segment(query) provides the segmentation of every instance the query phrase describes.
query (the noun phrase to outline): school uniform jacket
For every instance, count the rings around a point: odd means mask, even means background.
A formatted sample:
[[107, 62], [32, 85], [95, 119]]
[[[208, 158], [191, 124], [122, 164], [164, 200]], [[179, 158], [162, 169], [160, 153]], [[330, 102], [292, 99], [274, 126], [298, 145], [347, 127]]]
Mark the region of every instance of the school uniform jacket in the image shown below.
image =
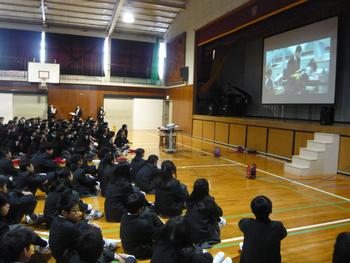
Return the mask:
[[155, 195], [155, 206], [156, 210], [159, 215], [167, 217], [171, 217], [181, 215], [183, 210], [185, 206], [185, 202], [187, 198], [187, 194], [184, 189], [185, 188], [181, 186], [180, 182], [175, 179], [173, 179], [164, 186], [156, 188]]
[[196, 244], [200, 244], [206, 242], [210, 242], [211, 244], [220, 243], [220, 229], [218, 223], [220, 220], [220, 218], [223, 214], [222, 210], [216, 203], [213, 197], [208, 196], [201, 200], [194, 202], [188, 202], [187, 213], [186, 211], [185, 219], [191, 227], [190, 237], [192, 242]]
[[239, 223], [239, 228], [244, 234], [244, 242], [240, 259], [240, 263], [280, 263], [281, 261], [280, 246], [281, 240], [287, 236], [287, 232], [282, 222], [269, 220], [265, 222], [260, 221], [255, 219], [242, 219]]
[[140, 190], [145, 192], [148, 193], [152, 192], [155, 190], [155, 186], [154, 179], [157, 173], [161, 170], [157, 168], [157, 166], [151, 163], [145, 163], [138, 172], [135, 179], [136, 186], [140, 188]]
[[138, 259], [147, 259], [151, 258], [153, 251], [153, 243], [155, 239], [156, 239], [163, 224], [161, 220], [154, 214], [148, 213], [142, 214], [127, 214], [123, 216], [121, 221], [120, 228], [120, 234], [122, 245], [124, 250], [126, 254], [134, 255]]

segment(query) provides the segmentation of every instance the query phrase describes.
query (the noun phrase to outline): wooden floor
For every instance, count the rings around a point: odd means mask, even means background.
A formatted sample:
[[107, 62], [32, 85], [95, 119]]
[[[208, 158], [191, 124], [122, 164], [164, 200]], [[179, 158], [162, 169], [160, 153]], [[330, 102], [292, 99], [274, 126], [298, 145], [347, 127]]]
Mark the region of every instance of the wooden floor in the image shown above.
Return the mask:
[[[166, 154], [159, 150], [157, 133], [152, 131], [135, 131], [130, 134], [130, 139], [133, 143], [132, 148], [143, 147], [146, 151], [146, 156], [157, 153], [160, 157], [160, 162], [167, 159], [174, 161], [178, 169], [178, 178], [188, 186], [190, 193], [195, 180], [202, 177], [210, 180], [211, 193], [222, 208], [228, 223], [226, 227], [222, 229], [222, 243], [216, 246], [210, 252], [224, 251], [228, 255], [235, 258], [238, 254], [238, 244], [243, 240], [237, 224], [241, 218], [252, 216], [249, 205], [252, 198], [262, 194], [267, 196], [273, 201], [273, 209], [272, 220], [282, 220], [288, 230], [288, 236], [282, 243], [282, 261], [294, 263], [331, 262], [334, 243], [337, 234], [344, 231], [350, 231], [350, 177], [339, 175], [300, 177], [284, 174], [282, 161], [260, 155], [240, 153], [236, 153], [232, 148], [221, 146], [221, 157], [216, 159], [213, 155], [215, 144], [184, 136], [178, 136], [178, 151], [174, 154]], [[107, 222], [102, 218], [94, 222], [102, 227], [104, 236], [108, 238], [119, 239], [119, 224]], [[246, 172], [246, 165], [254, 162], [258, 165], [257, 180], [249, 180], [245, 178]], [[92, 204], [95, 209], [103, 210], [104, 201], [102, 197], [86, 198], [85, 201]], [[42, 213], [44, 201], [40, 200], [36, 211]], [[44, 236], [47, 231], [40, 229], [40, 233]], [[154, 200], [154, 196], [147, 196], [150, 201]], [[134, 156], [130, 155], [130, 159]]]

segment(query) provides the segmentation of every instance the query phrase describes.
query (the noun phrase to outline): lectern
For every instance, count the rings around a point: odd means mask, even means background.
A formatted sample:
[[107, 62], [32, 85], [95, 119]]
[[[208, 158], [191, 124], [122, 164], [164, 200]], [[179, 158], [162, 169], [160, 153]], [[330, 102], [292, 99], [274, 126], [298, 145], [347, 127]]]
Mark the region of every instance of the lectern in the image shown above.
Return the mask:
[[174, 138], [174, 131], [178, 126], [174, 124], [169, 124], [164, 127], [162, 127], [161, 126], [160, 131], [166, 134], [166, 148], [164, 151], [167, 153], [172, 153], [176, 152], [176, 144], [175, 146], [173, 142]]

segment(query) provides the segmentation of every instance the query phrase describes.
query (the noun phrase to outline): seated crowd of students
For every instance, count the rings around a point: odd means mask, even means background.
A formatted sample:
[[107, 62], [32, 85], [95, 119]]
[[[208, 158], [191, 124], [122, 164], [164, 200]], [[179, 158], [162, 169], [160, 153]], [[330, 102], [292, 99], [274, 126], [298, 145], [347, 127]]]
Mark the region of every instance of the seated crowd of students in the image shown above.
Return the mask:
[[[0, 125], [0, 262], [30, 262], [34, 247], [37, 254], [50, 253], [57, 262], [110, 262], [116, 259], [120, 262], [136, 262], [137, 260], [150, 259], [152, 263], [164, 262], [171, 263], [198, 263], [221, 262], [228, 263], [233, 261], [221, 252], [213, 256], [205, 250], [220, 242], [220, 228], [226, 224], [222, 210], [210, 194], [208, 180], [201, 178], [196, 180], [190, 195], [186, 186], [177, 179], [176, 165], [170, 160], [163, 161], [158, 169], [158, 156], [151, 154], [144, 160], [145, 151], [140, 148], [136, 149], [135, 156], [130, 163], [120, 156], [127, 148], [127, 128], [124, 124], [113, 141], [114, 133], [109, 131], [107, 123], [98, 123], [91, 119], [80, 121], [27, 119], [21, 118]], [[281, 240], [287, 236], [287, 231], [281, 222], [269, 220], [272, 209], [272, 203], [266, 196], [258, 196], [252, 200], [251, 207], [256, 219], [242, 219], [239, 223], [239, 228], [244, 234], [244, 242], [240, 262], [247, 263], [259, 262], [268, 263], [281, 262], [280, 247]], [[122, 248], [126, 254], [116, 254], [116, 242], [103, 237], [100, 228], [90, 222], [101, 217], [104, 213], [93, 209], [91, 205], [84, 202], [83, 197], [99, 195], [104, 196], [104, 212], [107, 222], [120, 222], [120, 235]], [[343, 234], [337, 238], [334, 255], [334, 263], [339, 263], [348, 250], [350, 241], [349, 234]], [[20, 223], [24, 220], [26, 224], [35, 226], [44, 225], [49, 229], [49, 240], [43, 239], [30, 228]], [[36, 191], [39, 189], [46, 194], [43, 214], [34, 214], [37, 203]], [[155, 203], [148, 202], [146, 194], [155, 194]], [[19, 159], [18, 168], [14, 166], [12, 159]], [[90, 163], [98, 157], [98, 166]], [[168, 219], [165, 224], [159, 217]], [[65, 159], [65, 165], [61, 164]]]

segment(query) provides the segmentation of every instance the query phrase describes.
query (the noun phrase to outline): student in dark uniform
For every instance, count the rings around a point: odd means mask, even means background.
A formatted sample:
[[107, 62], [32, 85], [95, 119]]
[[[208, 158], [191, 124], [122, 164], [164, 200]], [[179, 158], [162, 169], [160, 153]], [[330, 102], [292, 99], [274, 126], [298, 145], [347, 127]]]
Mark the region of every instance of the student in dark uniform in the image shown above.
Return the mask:
[[167, 222], [160, 232], [160, 236], [151, 259], [151, 263], [164, 263], [165, 258], [167, 263], [213, 263], [213, 258], [210, 253], [205, 252], [201, 249], [194, 247], [191, 241], [188, 237], [188, 233], [190, 232], [190, 227], [186, 220], [182, 217], [173, 217]]
[[53, 157], [53, 153], [54, 149], [52, 144], [47, 142], [48, 143], [44, 143], [40, 146], [40, 150], [33, 157], [31, 161], [31, 162], [34, 166], [36, 174], [37, 173], [46, 173], [53, 172], [61, 167], [58, 164], [54, 162]]
[[59, 215], [55, 217], [50, 227], [50, 231], [49, 242], [52, 254], [52, 255], [56, 260], [58, 262], [62, 262], [62, 257], [65, 250], [73, 246], [77, 239], [80, 237], [81, 233], [79, 229], [79, 223], [83, 224], [87, 222], [81, 222], [82, 218], [82, 213], [79, 207], [79, 196], [75, 194], [72, 191], [68, 190], [63, 193], [58, 201], [57, 206]]
[[0, 174], [5, 175], [9, 177], [12, 176], [16, 176], [18, 172], [16, 168], [13, 165], [12, 160], [11, 162], [12, 157], [12, 153], [8, 150], [1, 150], [0, 153]]
[[133, 255], [138, 259], [147, 259], [151, 258], [153, 251], [153, 244], [156, 239], [163, 224], [161, 220], [154, 214], [150, 213], [143, 213], [145, 208], [145, 196], [141, 193], [135, 193], [130, 195], [129, 195], [126, 201], [126, 205], [128, 213], [123, 216], [120, 226], [120, 235], [123, 248], [126, 253]]
[[123, 124], [121, 129], [119, 129], [116, 135], [116, 137], [114, 143], [115, 144], [117, 148], [122, 148], [127, 144], [129, 143], [128, 138], [128, 134], [127, 125], [125, 124]]
[[181, 215], [183, 210], [185, 207], [185, 202], [188, 197], [188, 193], [186, 187], [179, 182], [176, 178], [176, 166], [171, 160], [163, 161], [161, 166], [162, 172], [157, 179], [160, 182], [156, 184], [155, 197], [155, 208], [158, 214], [163, 217], [171, 217]]
[[98, 169], [98, 176], [100, 183], [101, 193], [102, 197], [106, 195], [106, 191], [109, 184], [110, 179], [115, 168], [114, 158], [112, 154], [110, 152], [106, 154], [105, 153], [99, 164]]
[[7, 186], [8, 178], [0, 174], [0, 192], [4, 193], [7, 197], [9, 201], [10, 207], [9, 212], [7, 216], [7, 221], [12, 224], [19, 224], [24, 216], [27, 215], [34, 217], [34, 212], [37, 202], [35, 198], [31, 192], [14, 190], [12, 191], [8, 191]]
[[81, 167], [83, 163], [82, 155], [78, 154], [74, 154], [71, 158], [70, 163], [70, 169], [73, 173], [74, 177], [73, 185], [73, 189], [78, 192], [81, 197], [84, 196], [92, 196], [96, 195], [99, 189], [97, 181], [92, 175], [86, 173]]
[[29, 159], [25, 158], [24, 158], [20, 160], [19, 168], [20, 166], [20, 171], [17, 176], [15, 180], [14, 187], [14, 189], [28, 191], [35, 195], [38, 188], [42, 191], [44, 192], [48, 192], [48, 181], [46, 176], [44, 175], [40, 175], [34, 174], [34, 167], [31, 163]]
[[8, 236], [7, 236], [10, 232], [15, 231], [19, 231], [28, 234], [31, 239], [32, 244], [39, 246], [38, 251], [42, 253], [44, 252], [48, 252], [48, 244], [45, 240], [41, 238], [31, 229], [19, 224], [13, 224], [9, 221], [7, 217], [11, 207], [5, 193], [0, 193], [0, 250], [0, 259], [6, 258], [5, 255], [10, 256], [10, 254], [4, 253], [2, 256], [1, 253], [6, 251], [6, 247], [5, 246], [9, 244]]
[[105, 201], [104, 205], [105, 209], [106, 220], [112, 222], [120, 222], [123, 215], [127, 213], [126, 202], [128, 196], [133, 193], [138, 193], [139, 189], [135, 187], [130, 183], [129, 178], [130, 170], [129, 165], [126, 161], [114, 166], [111, 172], [106, 192]]
[[337, 236], [335, 246], [334, 245], [333, 259], [332, 263], [346, 263], [349, 261], [350, 255], [350, 233], [348, 232], [345, 232], [341, 233]]
[[83, 113], [79, 105], [77, 105], [74, 114], [75, 112], [74, 119], [75, 121], [79, 121], [80, 119], [81, 118], [82, 118]]
[[55, 118], [56, 113], [57, 111], [55, 107], [54, 108], [53, 104], [50, 104], [50, 105], [47, 112], [48, 120], [54, 120]]
[[212, 245], [220, 242], [220, 229], [219, 224], [220, 222], [225, 223], [225, 221], [222, 217], [223, 213], [222, 209], [217, 205], [214, 198], [210, 196], [209, 191], [209, 185], [207, 179], [197, 179], [194, 184], [192, 193], [188, 199], [187, 204], [187, 210], [185, 218], [191, 226], [190, 237], [192, 242], [201, 246], [205, 248], [211, 247]]
[[244, 241], [240, 261], [242, 263], [280, 263], [281, 261], [280, 246], [281, 242], [287, 235], [287, 231], [282, 222], [270, 220], [269, 216], [272, 211], [272, 204], [271, 200], [264, 196], [256, 196], [251, 203], [251, 209], [256, 218], [254, 219], [249, 218], [243, 219], [239, 222], [239, 227], [244, 235]]
[[145, 150], [142, 148], [137, 148], [135, 151], [135, 156], [131, 161], [130, 165], [131, 171], [131, 180], [134, 181], [135, 181], [136, 175], [142, 166], [144, 165], [145, 161], [143, 158], [144, 158]]
[[99, 107], [97, 115], [98, 121], [99, 125], [100, 124], [104, 123], [104, 119], [105, 113], [103, 106]]
[[140, 169], [136, 175], [135, 182], [137, 187], [139, 187], [141, 191], [143, 191], [147, 193], [154, 193], [155, 189], [155, 178], [160, 171], [161, 170], [157, 167], [157, 163], [159, 159], [158, 156], [154, 155], [150, 155], [147, 160], [144, 164]]

